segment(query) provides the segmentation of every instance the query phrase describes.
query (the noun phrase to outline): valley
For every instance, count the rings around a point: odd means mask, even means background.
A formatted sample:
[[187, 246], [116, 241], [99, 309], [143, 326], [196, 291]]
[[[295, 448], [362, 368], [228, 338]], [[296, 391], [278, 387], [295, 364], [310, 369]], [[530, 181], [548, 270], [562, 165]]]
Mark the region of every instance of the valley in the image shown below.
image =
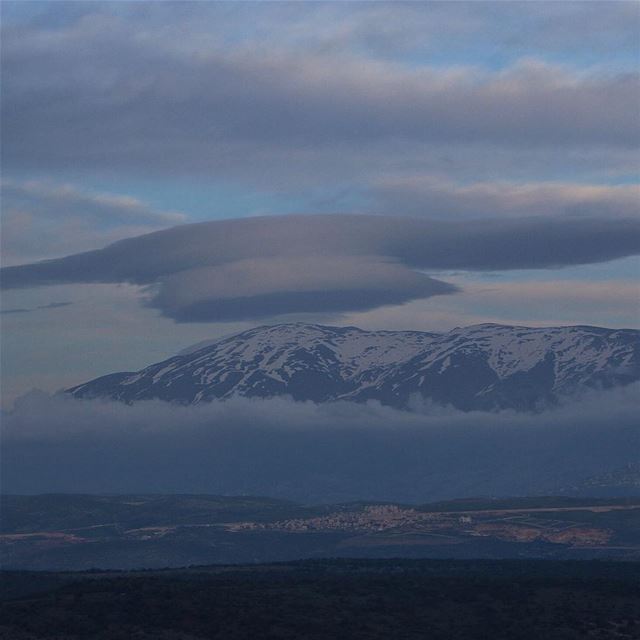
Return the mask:
[[3, 497], [3, 523], [0, 543], [3, 567], [18, 569], [66, 569], [162, 567], [217, 563], [268, 562], [306, 558], [347, 557], [472, 557], [501, 558], [518, 557], [575, 559], [584, 558], [607, 558], [640, 560], [640, 499], [600, 499], [541, 498], [465, 501], [419, 505], [356, 503], [333, 505], [305, 505], [262, 498], [240, 498], [212, 496], [7, 496]]

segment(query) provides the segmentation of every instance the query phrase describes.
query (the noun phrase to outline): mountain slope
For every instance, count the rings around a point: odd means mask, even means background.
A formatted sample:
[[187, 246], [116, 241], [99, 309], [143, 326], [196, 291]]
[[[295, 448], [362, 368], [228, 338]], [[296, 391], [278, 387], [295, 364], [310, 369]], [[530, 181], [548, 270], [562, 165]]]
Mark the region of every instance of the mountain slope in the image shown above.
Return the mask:
[[136, 372], [115, 373], [67, 390], [76, 397], [106, 397], [129, 402], [155, 398], [188, 404], [236, 395], [251, 397], [290, 396], [297, 400], [327, 401], [341, 399], [360, 401], [374, 399], [391, 406], [404, 407], [416, 396], [464, 410], [510, 408], [525, 410], [541, 407], [586, 389], [623, 385], [640, 379], [640, 332], [635, 330], [615, 330], [593, 327], [528, 328], [486, 324], [456, 329], [444, 334], [408, 331], [365, 331], [352, 327], [333, 327], [305, 324], [287, 324], [256, 328], [179, 355]]

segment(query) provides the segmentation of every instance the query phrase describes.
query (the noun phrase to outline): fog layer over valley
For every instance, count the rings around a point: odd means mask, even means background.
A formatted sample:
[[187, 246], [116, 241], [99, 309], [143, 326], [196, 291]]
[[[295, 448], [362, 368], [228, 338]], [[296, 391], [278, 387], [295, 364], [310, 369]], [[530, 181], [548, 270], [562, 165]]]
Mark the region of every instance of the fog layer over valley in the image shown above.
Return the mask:
[[3, 414], [4, 436], [3, 490], [7, 493], [68, 492], [180, 492], [267, 495], [312, 502], [330, 502], [364, 499], [416, 502], [467, 496], [551, 494], [595, 474], [607, 472], [637, 460], [640, 449], [640, 426], [637, 421], [640, 386], [636, 383], [623, 388], [591, 393], [537, 414], [512, 412], [463, 412], [430, 404], [416, 398], [410, 411], [397, 410], [372, 401], [362, 404], [297, 402], [285, 397], [268, 399], [234, 398], [191, 406], [181, 406], [157, 400], [143, 401], [130, 405], [103, 399], [91, 400], [33, 392], [19, 399], [12, 410]]

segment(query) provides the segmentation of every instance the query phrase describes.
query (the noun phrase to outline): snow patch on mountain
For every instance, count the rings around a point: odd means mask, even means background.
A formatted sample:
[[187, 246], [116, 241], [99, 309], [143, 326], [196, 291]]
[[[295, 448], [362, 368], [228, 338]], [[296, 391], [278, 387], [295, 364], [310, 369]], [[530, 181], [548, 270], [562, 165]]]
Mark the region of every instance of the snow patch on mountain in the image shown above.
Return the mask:
[[296, 400], [328, 401], [342, 399], [361, 401], [373, 399], [392, 406], [406, 407], [414, 395], [462, 409], [535, 409], [586, 389], [621, 385], [640, 379], [640, 332], [633, 330], [614, 330], [595, 327], [567, 327], [535, 328], [482, 324], [441, 333], [410, 331], [364, 331], [355, 327], [333, 327], [299, 323], [258, 327], [186, 350], [173, 358], [132, 373], [111, 374], [68, 390], [77, 397], [104, 396], [130, 402], [142, 399], [157, 398], [184, 403], [195, 403], [238, 395], [252, 397], [292, 396]]

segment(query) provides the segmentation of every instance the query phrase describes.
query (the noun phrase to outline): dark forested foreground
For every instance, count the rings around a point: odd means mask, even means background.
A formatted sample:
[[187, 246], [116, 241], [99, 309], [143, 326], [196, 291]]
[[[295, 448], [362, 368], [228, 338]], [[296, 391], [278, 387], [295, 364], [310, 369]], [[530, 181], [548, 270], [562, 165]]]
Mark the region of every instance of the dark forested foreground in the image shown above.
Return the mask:
[[40, 573], [6, 572], [2, 575], [2, 600], [0, 604], [1, 640], [70, 639], [245, 639], [277, 638], [306, 639], [483, 639], [491, 640], [546, 639], [640, 639], [640, 564], [607, 562], [398, 560], [320, 560], [268, 565], [211, 567], [141, 572]]

